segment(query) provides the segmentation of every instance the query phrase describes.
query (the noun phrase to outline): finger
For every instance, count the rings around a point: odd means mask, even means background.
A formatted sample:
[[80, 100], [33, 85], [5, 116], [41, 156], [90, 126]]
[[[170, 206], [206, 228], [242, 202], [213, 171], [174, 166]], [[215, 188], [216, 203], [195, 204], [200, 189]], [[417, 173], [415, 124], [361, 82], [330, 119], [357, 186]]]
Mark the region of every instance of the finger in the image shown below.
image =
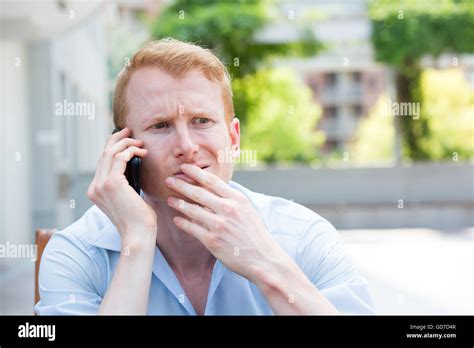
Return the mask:
[[172, 196], [169, 196], [167, 200], [168, 205], [174, 209], [197, 221], [202, 223], [210, 228], [217, 224], [216, 223], [218, 218], [216, 214], [210, 212], [204, 208], [196, 204], [190, 203]]
[[165, 181], [167, 185], [175, 191], [182, 194], [182, 195], [199, 204], [210, 209], [215, 212], [219, 212], [219, 207], [223, 205], [222, 198], [217, 196], [213, 193], [206, 190], [201, 187], [189, 184], [189, 183], [183, 180], [172, 177], [168, 177]]
[[223, 198], [229, 198], [233, 197], [235, 193], [231, 187], [220, 178], [214, 174], [210, 172], [206, 171], [202, 169], [197, 166], [188, 164], [182, 164], [181, 167], [182, 172], [192, 178], [200, 184], [205, 187], [209, 188], [213, 192], [219, 196]]
[[109, 147], [105, 150], [103, 154], [102, 161], [99, 173], [100, 177], [105, 180], [105, 179], [110, 173], [114, 158], [116, 154], [121, 152], [131, 146], [135, 146], [138, 147], [143, 145], [143, 141], [141, 140], [129, 138], [124, 138]]
[[210, 232], [203, 227], [196, 223], [192, 222], [187, 219], [177, 216], [173, 218], [173, 221], [178, 228], [195, 238], [199, 240], [205, 246], [206, 246], [205, 239], [206, 235]]
[[146, 156], [148, 150], [142, 149], [134, 146], [130, 146], [125, 150], [115, 155], [112, 167], [110, 172], [110, 176], [118, 176], [123, 175], [126, 169], [126, 165], [131, 158], [135, 156], [142, 157]]
[[118, 132], [112, 134], [108, 136], [108, 137], [105, 148], [109, 147], [113, 145], [122, 139], [129, 136], [131, 132], [131, 130], [127, 127], [124, 128]]
[[108, 136], [106, 143], [104, 147], [104, 150], [99, 159], [98, 165], [97, 169], [96, 174], [100, 179], [104, 179], [103, 174], [108, 174], [108, 173], [110, 169], [110, 164], [105, 163], [107, 165], [105, 166], [104, 167], [104, 159], [106, 151], [109, 147], [114, 145], [116, 143], [121, 139], [130, 135], [130, 131], [131, 132], [129, 128], [125, 127], [120, 131], [116, 133], [114, 133]]

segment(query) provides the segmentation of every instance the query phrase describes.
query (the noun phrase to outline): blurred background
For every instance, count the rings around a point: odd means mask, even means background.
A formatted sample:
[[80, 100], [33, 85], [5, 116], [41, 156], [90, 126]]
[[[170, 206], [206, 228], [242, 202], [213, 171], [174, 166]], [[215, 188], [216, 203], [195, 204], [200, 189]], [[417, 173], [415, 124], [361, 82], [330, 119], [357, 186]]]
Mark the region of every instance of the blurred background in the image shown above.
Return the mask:
[[1, 77], [0, 103], [0, 314], [33, 314], [34, 299], [34, 259], [27, 249], [34, 246], [35, 228], [64, 228], [76, 220], [92, 205], [85, 194], [107, 136], [113, 129], [111, 107], [116, 75], [145, 41], [167, 37], [190, 41], [214, 50], [232, 74], [236, 114], [242, 125], [242, 151], [233, 180], [255, 191], [290, 199], [306, 206], [328, 219], [339, 231], [346, 243], [346, 251], [368, 281], [379, 314], [473, 314], [474, 288], [474, 7], [471, 1], [438, 0], [402, 1], [326, 0], [288, 1], [280, 0], [258, 1], [158, 1], [148, 0], [126, 1], [21, 1], [0, 0]]

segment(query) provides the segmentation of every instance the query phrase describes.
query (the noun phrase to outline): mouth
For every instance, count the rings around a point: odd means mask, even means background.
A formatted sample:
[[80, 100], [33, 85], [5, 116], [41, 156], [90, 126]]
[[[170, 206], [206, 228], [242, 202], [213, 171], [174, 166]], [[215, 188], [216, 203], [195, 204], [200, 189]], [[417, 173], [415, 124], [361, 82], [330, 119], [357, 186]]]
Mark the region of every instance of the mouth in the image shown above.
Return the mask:
[[[196, 181], [185, 174], [181, 171], [179, 171], [172, 175], [177, 178], [185, 181], [192, 184], [196, 184]], [[211, 166], [207, 165], [195, 165], [197, 166], [204, 170], [205, 170]]]

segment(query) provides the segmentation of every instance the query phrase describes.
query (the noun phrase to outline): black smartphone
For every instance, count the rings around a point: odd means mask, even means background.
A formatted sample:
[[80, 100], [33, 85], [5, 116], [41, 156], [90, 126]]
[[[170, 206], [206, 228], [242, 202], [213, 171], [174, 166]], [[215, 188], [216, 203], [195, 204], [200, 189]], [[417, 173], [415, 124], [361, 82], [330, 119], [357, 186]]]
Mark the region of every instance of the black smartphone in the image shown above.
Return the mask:
[[[124, 173], [130, 185], [140, 196], [141, 186], [141, 179], [140, 174], [141, 158], [137, 156], [134, 156], [127, 164], [126, 168], [125, 173]], [[115, 129], [112, 134], [118, 132], [122, 129], [120, 128], [115, 128]]]

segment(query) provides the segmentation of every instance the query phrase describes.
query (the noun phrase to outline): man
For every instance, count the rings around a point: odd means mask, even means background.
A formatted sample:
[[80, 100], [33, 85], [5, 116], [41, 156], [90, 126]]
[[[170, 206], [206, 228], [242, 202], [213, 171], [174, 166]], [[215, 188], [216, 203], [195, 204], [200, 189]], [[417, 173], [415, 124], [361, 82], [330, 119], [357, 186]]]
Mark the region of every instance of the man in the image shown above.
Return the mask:
[[[233, 161], [222, 161], [224, 151], [238, 151], [240, 138], [239, 120], [234, 117], [230, 79], [224, 65], [209, 51], [198, 46], [166, 38], [147, 45], [139, 50], [118, 77], [114, 102], [114, 124], [123, 129], [109, 137], [87, 195], [95, 205], [87, 211], [81, 219], [53, 236], [42, 257], [39, 281], [41, 300], [35, 307], [37, 314], [306, 314], [374, 313], [366, 284], [343, 253], [342, 242], [332, 225], [315, 213], [293, 202], [253, 192], [232, 181]], [[142, 157], [142, 192], [139, 196], [128, 183], [124, 174], [127, 162], [134, 156]]]

